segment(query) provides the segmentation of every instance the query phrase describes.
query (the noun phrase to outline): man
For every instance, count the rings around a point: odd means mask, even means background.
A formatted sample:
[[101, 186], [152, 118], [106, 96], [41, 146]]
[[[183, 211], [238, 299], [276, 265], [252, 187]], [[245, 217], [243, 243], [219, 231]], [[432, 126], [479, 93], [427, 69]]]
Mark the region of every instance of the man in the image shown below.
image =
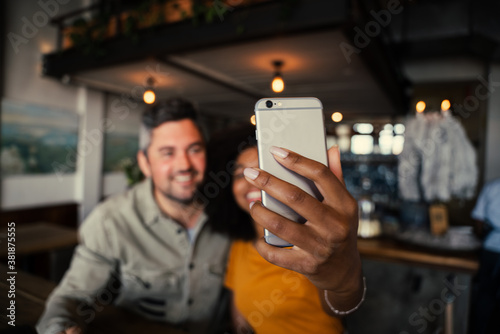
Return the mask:
[[476, 304], [473, 310], [473, 323], [474, 333], [480, 334], [485, 333], [500, 333], [500, 320], [497, 318], [500, 313], [500, 179], [497, 179], [485, 185], [480, 194], [476, 204], [471, 214], [472, 218], [476, 220], [476, 226], [481, 237], [485, 237], [480, 258], [480, 265], [477, 277], [478, 288], [477, 293]]
[[47, 302], [46, 309], [37, 326], [38, 333], [79, 333], [97, 314], [104, 304], [114, 303], [150, 319], [181, 325], [192, 332], [203, 333], [208, 331], [218, 307], [229, 241], [227, 237], [213, 232], [206, 222], [207, 218], [196, 198], [197, 189], [203, 182], [206, 161], [204, 140], [196, 120], [195, 110], [190, 103], [180, 99], [172, 99], [147, 110], [143, 116], [139, 151], [137, 156], [140, 167], [147, 179], [125, 193], [108, 199], [94, 210], [80, 227], [80, 243], [75, 252], [70, 268]]

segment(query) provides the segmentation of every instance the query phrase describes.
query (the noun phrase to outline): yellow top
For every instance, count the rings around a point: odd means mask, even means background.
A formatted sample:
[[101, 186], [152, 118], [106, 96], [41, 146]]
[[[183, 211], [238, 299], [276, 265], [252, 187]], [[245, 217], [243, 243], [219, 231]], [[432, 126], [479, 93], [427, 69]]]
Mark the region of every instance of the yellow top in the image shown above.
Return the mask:
[[340, 319], [331, 317], [324, 312], [321, 305], [320, 296], [315, 286], [301, 274], [271, 264], [260, 256], [251, 242], [235, 241], [232, 245], [225, 281], [225, 285], [233, 291], [236, 306], [257, 333], [289, 334], [294, 333], [342, 333], [342, 325]]

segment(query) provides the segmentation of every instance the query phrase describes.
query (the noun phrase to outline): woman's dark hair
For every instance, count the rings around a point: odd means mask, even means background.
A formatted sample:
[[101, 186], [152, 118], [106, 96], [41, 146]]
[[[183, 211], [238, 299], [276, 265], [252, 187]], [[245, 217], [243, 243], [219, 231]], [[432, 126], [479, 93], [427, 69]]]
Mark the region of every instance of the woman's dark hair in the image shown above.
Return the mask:
[[241, 209], [236, 202], [232, 193], [233, 175], [235, 163], [237, 158], [241, 152], [248, 148], [256, 146], [255, 130], [255, 126], [248, 124], [242, 124], [216, 133], [212, 136], [207, 148], [207, 166], [205, 180], [205, 184], [212, 183], [217, 190], [215, 196], [211, 196], [206, 209], [212, 228], [216, 231], [226, 234], [235, 239], [250, 240], [254, 239], [256, 235], [253, 223], [249, 214]]

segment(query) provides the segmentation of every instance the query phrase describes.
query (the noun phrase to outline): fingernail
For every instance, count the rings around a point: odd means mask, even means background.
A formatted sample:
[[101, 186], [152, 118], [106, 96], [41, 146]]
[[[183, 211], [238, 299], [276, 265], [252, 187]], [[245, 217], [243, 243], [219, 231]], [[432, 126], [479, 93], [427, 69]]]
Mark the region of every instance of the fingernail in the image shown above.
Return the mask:
[[335, 148], [336, 149], [336, 153], [340, 161], [340, 149], [338, 144], [335, 144], [331, 146], [331, 148]]
[[255, 203], [255, 201], [251, 202], [249, 205], [249, 209], [251, 209]]
[[250, 178], [248, 179], [254, 180], [258, 177], [259, 173], [259, 171], [253, 168], [245, 168], [243, 172], [245, 177]]
[[285, 158], [289, 155], [289, 152], [286, 151], [280, 148], [275, 146], [271, 146], [270, 151], [272, 154], [284, 159]]

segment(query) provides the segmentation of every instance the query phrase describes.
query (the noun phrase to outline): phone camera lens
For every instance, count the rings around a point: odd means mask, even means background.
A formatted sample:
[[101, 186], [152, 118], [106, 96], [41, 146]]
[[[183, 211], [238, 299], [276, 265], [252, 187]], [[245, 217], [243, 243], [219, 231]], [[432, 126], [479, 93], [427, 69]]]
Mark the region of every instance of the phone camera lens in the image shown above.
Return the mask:
[[266, 105], [268, 108], [272, 108], [273, 104], [274, 103], [270, 100], [268, 100], [266, 101]]

